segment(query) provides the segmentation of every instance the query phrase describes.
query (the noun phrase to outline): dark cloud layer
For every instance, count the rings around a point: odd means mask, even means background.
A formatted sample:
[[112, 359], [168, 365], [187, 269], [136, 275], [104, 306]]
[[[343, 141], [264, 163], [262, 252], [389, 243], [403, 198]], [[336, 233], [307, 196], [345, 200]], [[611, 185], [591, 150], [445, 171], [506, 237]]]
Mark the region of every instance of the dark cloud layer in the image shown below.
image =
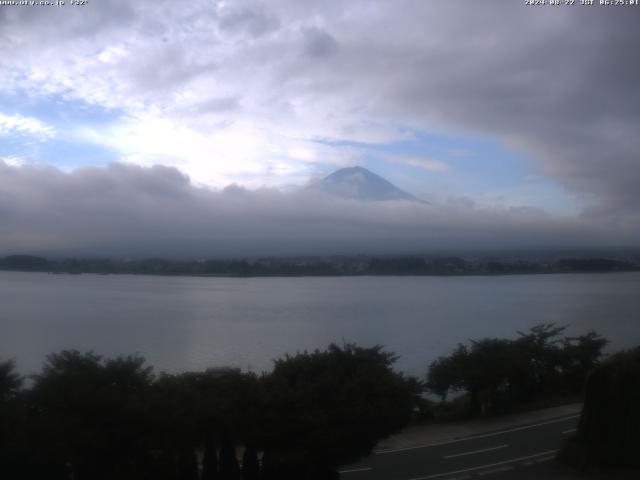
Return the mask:
[[442, 205], [429, 205], [413, 202], [363, 202], [342, 200], [310, 192], [284, 193], [273, 190], [250, 191], [234, 185], [219, 192], [193, 186], [188, 178], [174, 168], [158, 166], [146, 168], [122, 164], [81, 168], [67, 174], [52, 167], [10, 166], [0, 161], [0, 255], [21, 252], [56, 254], [160, 256], [180, 257], [357, 253], [385, 253], [426, 252], [453, 248], [478, 249], [559, 246], [592, 246], [621, 241], [601, 228], [572, 220], [554, 219], [537, 210], [525, 207], [493, 210], [475, 208], [472, 202], [454, 198]]

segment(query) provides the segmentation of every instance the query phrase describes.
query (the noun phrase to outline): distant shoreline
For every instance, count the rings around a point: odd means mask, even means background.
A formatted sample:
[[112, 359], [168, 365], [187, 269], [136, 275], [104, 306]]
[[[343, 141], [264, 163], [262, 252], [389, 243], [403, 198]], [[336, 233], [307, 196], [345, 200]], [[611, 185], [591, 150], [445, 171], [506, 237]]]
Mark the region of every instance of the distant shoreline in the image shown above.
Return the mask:
[[540, 275], [598, 274], [637, 273], [640, 269], [607, 271], [594, 270], [590, 271], [563, 271], [531, 272], [485, 273], [478, 272], [474, 273], [426, 273], [400, 274], [344, 273], [312, 274], [219, 274], [159, 273], [131, 272], [100, 273], [96, 272], [60, 272], [25, 270], [16, 270], [0, 269], [0, 272], [19, 273], [36, 273], [52, 275], [71, 276], [85, 275], [102, 276], [141, 276], [164, 277], [203, 278], [308, 278], [363, 277], [494, 277]]
[[499, 257], [421, 256], [362, 256], [312, 257], [271, 257], [252, 259], [232, 259], [170, 260], [159, 258], [138, 259], [74, 258], [55, 260], [29, 255], [11, 255], [0, 259], [0, 270], [7, 271], [38, 272], [54, 274], [133, 274], [163, 276], [224, 277], [250, 278], [255, 277], [333, 277], [356, 276], [484, 276], [567, 273], [604, 273], [640, 271], [640, 257], [633, 256], [603, 257], [553, 257], [509, 256]]

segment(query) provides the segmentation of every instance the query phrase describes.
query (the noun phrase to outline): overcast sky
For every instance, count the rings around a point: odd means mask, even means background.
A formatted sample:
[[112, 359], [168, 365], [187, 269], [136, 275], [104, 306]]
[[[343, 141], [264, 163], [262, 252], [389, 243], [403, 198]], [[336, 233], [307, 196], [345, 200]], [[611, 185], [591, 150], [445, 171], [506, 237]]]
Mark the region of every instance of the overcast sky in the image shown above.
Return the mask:
[[[640, 6], [525, 6], [523, 1], [307, 1], [303, 0], [154, 2], [91, 0], [85, 6], [0, 6], [0, 255], [16, 252], [93, 252], [97, 254], [232, 255], [427, 250], [438, 247], [602, 246], [639, 245], [640, 223], [640, 63], [638, 57]], [[431, 204], [396, 202], [367, 204], [298, 192], [303, 186], [343, 166], [363, 165]]]

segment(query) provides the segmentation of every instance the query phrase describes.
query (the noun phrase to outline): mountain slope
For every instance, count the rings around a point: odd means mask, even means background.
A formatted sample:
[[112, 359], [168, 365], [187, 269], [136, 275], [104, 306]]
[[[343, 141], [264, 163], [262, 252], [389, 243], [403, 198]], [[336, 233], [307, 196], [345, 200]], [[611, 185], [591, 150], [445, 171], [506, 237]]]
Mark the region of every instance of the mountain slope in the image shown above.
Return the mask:
[[319, 191], [344, 198], [354, 199], [364, 201], [378, 201], [395, 200], [422, 201], [412, 195], [400, 189], [388, 181], [365, 168], [357, 166], [340, 169], [332, 173], [316, 184], [311, 187], [314, 190]]

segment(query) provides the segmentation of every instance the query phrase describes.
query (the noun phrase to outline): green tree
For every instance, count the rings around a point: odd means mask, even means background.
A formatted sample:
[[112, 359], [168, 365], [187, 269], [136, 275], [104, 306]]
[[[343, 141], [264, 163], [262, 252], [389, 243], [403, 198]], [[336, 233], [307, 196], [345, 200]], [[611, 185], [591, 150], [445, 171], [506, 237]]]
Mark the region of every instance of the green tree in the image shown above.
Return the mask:
[[165, 479], [179, 480], [188, 470], [188, 452], [196, 450], [200, 443], [200, 400], [192, 378], [193, 373], [173, 374], [161, 373], [150, 387], [151, 394], [147, 408], [151, 426], [149, 433], [152, 439], [151, 449], [156, 452], [161, 478]]
[[589, 372], [598, 366], [603, 355], [603, 349], [607, 345], [608, 341], [595, 332], [591, 331], [586, 334], [581, 336], [564, 338], [563, 343], [563, 351], [564, 355], [563, 370], [563, 380], [571, 392], [577, 393], [583, 390]]
[[443, 402], [450, 392], [466, 388], [463, 373], [466, 369], [469, 361], [469, 350], [464, 344], [458, 344], [455, 350], [448, 356], [442, 356], [432, 362], [429, 367], [426, 385], [427, 389], [440, 397]]
[[32, 394], [34, 407], [36, 408], [43, 441], [49, 443], [47, 450], [54, 452], [55, 457], [69, 465], [76, 480], [92, 479], [135, 478], [148, 467], [145, 463], [147, 458], [148, 425], [146, 411], [148, 387], [151, 381], [151, 369], [144, 366], [144, 359], [136, 356], [107, 360], [90, 352], [65, 351], [48, 356], [41, 374], [36, 376]]
[[434, 393], [440, 395], [444, 400], [450, 391], [463, 391], [469, 394], [469, 413], [473, 415], [480, 414], [498, 405], [510, 401], [513, 394], [512, 388], [514, 381], [522, 367], [522, 355], [517, 350], [512, 341], [501, 339], [485, 339], [477, 341], [471, 341], [470, 347], [460, 344], [449, 357], [441, 357], [431, 364], [427, 377], [427, 387]]
[[566, 330], [566, 326], [557, 326], [553, 323], [544, 323], [532, 327], [527, 333], [518, 332], [520, 337], [516, 341], [517, 348], [526, 356], [528, 363], [527, 375], [521, 377], [526, 383], [519, 385], [521, 395], [526, 399], [530, 399], [541, 392], [546, 391], [556, 391], [561, 390], [562, 386], [561, 376], [562, 368], [566, 358], [562, 348], [563, 340], [560, 335]]
[[186, 446], [179, 451], [177, 464], [178, 472], [178, 478], [181, 480], [198, 480], [198, 462], [195, 451], [195, 450]]
[[236, 455], [236, 447], [230, 432], [224, 432], [220, 450], [219, 465], [220, 478], [223, 480], [240, 480], [240, 469]]
[[218, 470], [218, 459], [216, 446], [211, 435], [206, 435], [204, 442], [204, 448], [202, 466], [202, 480], [215, 480], [219, 479]]
[[18, 478], [24, 471], [28, 461], [24, 454], [27, 443], [27, 438], [25, 434], [26, 421], [21, 388], [24, 380], [15, 370], [15, 363], [13, 359], [0, 363], [0, 476], [8, 478]]
[[616, 466], [640, 467], [640, 408], [640, 346], [635, 349], [619, 353], [612, 356], [589, 375], [586, 388], [584, 405], [575, 441], [584, 451], [584, 459], [589, 463]]
[[15, 360], [9, 360], [4, 362], [0, 362], [0, 404], [7, 402], [15, 397], [19, 392], [23, 382], [23, 378], [15, 370]]
[[412, 416], [414, 406], [423, 386], [418, 381], [395, 372], [390, 368], [396, 359], [395, 355], [383, 351], [381, 346], [362, 348], [350, 343], [342, 347], [332, 344], [327, 350], [301, 353], [276, 360], [273, 373], [264, 378], [268, 399], [262, 442], [268, 453], [269, 463], [311, 478], [319, 472], [325, 477], [338, 466], [368, 454], [379, 440], [399, 430], [408, 423]]
[[245, 448], [243, 455], [242, 466], [242, 480], [260, 480], [260, 468], [258, 458], [258, 454], [257, 450], [254, 445], [248, 444]]
[[450, 355], [440, 357], [431, 363], [427, 375], [427, 389], [445, 400], [449, 392], [464, 392], [469, 397], [469, 413], [473, 415], [481, 414], [489, 410], [503, 410], [519, 403], [530, 401], [540, 395], [549, 394], [575, 393], [581, 389], [587, 374], [597, 363], [607, 342], [594, 331], [578, 337], [560, 337], [566, 327], [558, 327], [554, 324], [541, 324], [533, 327], [526, 333], [520, 332], [516, 340], [491, 338], [470, 341], [469, 345], [459, 344]]
[[[179, 457], [184, 450], [204, 449], [203, 468], [203, 478], [209, 479], [220, 478], [237, 478], [239, 474], [234, 445], [230, 443], [232, 438], [241, 443], [254, 442], [257, 436], [264, 405], [264, 394], [262, 384], [254, 374], [246, 374], [234, 369], [219, 368], [200, 372], [188, 372], [174, 375], [162, 374], [153, 385], [152, 406], [151, 410], [156, 428], [156, 437], [162, 439], [157, 448], [171, 452]], [[221, 446], [219, 456], [216, 450], [216, 444]]]

